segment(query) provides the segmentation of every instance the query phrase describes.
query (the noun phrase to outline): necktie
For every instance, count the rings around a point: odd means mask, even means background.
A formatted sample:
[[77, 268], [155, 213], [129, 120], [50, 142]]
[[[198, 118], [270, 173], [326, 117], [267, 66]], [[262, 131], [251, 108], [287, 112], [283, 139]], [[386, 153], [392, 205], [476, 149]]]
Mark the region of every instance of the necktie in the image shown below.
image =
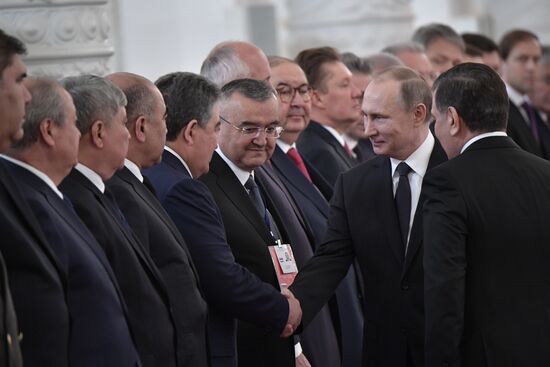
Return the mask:
[[249, 196], [253, 203], [256, 209], [262, 217], [266, 225], [276, 239], [280, 239], [280, 235], [275, 223], [265, 205], [260, 192], [259, 188], [256, 183], [252, 175], [250, 175], [244, 186], [248, 191]]
[[313, 182], [308, 172], [304, 162], [302, 158], [295, 148], [293, 147], [289, 149], [287, 153], [288, 157], [292, 160], [297, 167], [308, 180], [309, 182]]
[[536, 118], [534, 109], [532, 105], [526, 101], [524, 101], [521, 106], [526, 112], [529, 120], [529, 122], [533, 136], [538, 143], [539, 141], [539, 135]]
[[409, 230], [411, 206], [411, 191], [408, 177], [408, 173], [412, 170], [405, 162], [400, 162], [396, 169], [399, 174], [399, 180], [395, 196], [395, 202], [399, 221], [403, 245], [406, 251], [407, 239]]
[[343, 144], [344, 149], [349, 157], [352, 158], [353, 158], [353, 154], [351, 150], [346, 142], [344, 142], [344, 146]]

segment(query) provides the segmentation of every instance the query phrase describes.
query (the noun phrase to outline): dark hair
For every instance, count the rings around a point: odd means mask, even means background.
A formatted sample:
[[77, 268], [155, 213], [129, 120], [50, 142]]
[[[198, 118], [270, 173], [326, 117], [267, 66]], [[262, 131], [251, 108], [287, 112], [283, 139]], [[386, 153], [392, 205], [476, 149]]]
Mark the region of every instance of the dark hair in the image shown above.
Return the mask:
[[18, 39], [5, 33], [4, 31], [0, 29], [0, 81], [1, 81], [4, 70], [7, 67], [11, 64], [13, 55], [17, 54], [22, 55], [26, 54], [26, 48], [24, 44]]
[[432, 23], [419, 27], [412, 36], [412, 40], [421, 44], [426, 48], [428, 48], [428, 45], [433, 41], [439, 38], [442, 38], [454, 44], [462, 50], [464, 51], [465, 47], [463, 39], [456, 33], [456, 31], [447, 25], [439, 23]]
[[484, 53], [499, 52], [499, 49], [497, 45], [493, 40], [486, 36], [478, 33], [463, 33], [461, 36], [464, 41], [466, 45], [470, 45], [476, 47]]
[[218, 101], [220, 94], [218, 87], [203, 76], [188, 72], [173, 72], [165, 75], [159, 78], [155, 83], [162, 94], [166, 105], [166, 111], [167, 141], [174, 141], [185, 126], [192, 120], [197, 120], [199, 126], [204, 127], [206, 126], [211, 117], [213, 105]]
[[533, 33], [529, 31], [521, 29], [516, 29], [510, 31], [503, 35], [500, 41], [499, 45], [500, 51], [500, 55], [503, 60], [506, 60], [512, 50], [518, 43], [527, 41], [532, 40], [539, 40], [537, 36]]
[[341, 62], [340, 56], [337, 50], [331, 47], [319, 47], [317, 48], [312, 48], [303, 50], [296, 56], [295, 60], [305, 73], [308, 81], [312, 88], [324, 91], [325, 87], [325, 82], [329, 74], [323, 66], [328, 63]]
[[25, 121], [23, 125], [24, 133], [23, 138], [13, 144], [13, 148], [17, 150], [22, 150], [37, 142], [40, 132], [40, 126], [41, 122], [48, 118], [52, 120], [55, 125], [60, 126], [64, 125], [67, 114], [66, 105], [63, 98], [63, 89], [59, 83], [55, 81], [47, 79], [28, 79], [27, 87], [32, 97], [31, 101], [26, 107]]
[[362, 58], [351, 52], [345, 52], [340, 54], [341, 60], [352, 73], [361, 73], [369, 75], [373, 74], [372, 73], [372, 68], [365, 58]]
[[271, 98], [276, 98], [277, 95], [273, 88], [268, 84], [266, 82], [247, 78], [248, 79], [239, 79], [232, 81], [224, 86], [221, 91], [222, 95], [222, 100], [224, 101], [230, 98], [233, 94], [237, 92], [247, 98], [259, 102], [263, 102]]
[[441, 113], [451, 106], [455, 108], [464, 121], [470, 131], [488, 132], [493, 131], [505, 130], [507, 125], [509, 102], [505, 84], [497, 73], [489, 66], [477, 63], [465, 63], [457, 65], [440, 75], [434, 83], [433, 88], [435, 95], [435, 106]]
[[480, 49], [470, 44], [466, 43], [465, 52], [465, 54], [471, 57], [482, 57], [483, 55], [483, 51]]
[[400, 88], [398, 96], [398, 101], [405, 110], [410, 111], [419, 103], [425, 104], [427, 111], [425, 121], [429, 121], [431, 118], [432, 94], [429, 86], [421, 75], [412, 69], [402, 66], [394, 66], [385, 69], [378, 74], [376, 74], [372, 82], [376, 82], [392, 80], [400, 82]]
[[121, 107], [125, 107], [127, 103], [126, 97], [122, 90], [109, 80], [105, 78], [94, 75], [82, 75], [78, 76], [68, 77], [61, 80], [62, 86], [71, 94], [77, 113], [77, 127], [83, 136], [88, 133], [93, 123], [97, 120], [101, 120], [108, 124], [112, 118], [116, 115]]

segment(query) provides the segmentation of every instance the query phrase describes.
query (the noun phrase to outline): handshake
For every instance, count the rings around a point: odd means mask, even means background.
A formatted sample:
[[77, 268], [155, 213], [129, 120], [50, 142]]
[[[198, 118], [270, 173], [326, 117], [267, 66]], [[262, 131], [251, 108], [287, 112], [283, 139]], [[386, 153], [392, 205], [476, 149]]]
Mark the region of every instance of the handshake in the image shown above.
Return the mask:
[[281, 334], [281, 337], [288, 337], [294, 334], [301, 322], [302, 316], [302, 311], [299, 300], [295, 298], [295, 297], [291, 291], [287, 289], [284, 289], [280, 292], [286, 297], [289, 304], [289, 311], [288, 320], [286, 325]]

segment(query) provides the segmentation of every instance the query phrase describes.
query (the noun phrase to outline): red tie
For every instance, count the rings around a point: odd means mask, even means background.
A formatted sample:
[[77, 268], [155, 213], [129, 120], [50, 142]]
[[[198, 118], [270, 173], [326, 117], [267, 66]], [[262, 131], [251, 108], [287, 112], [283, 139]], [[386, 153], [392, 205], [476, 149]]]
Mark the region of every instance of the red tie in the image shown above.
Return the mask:
[[297, 167], [308, 180], [308, 181], [312, 182], [311, 178], [309, 174], [302, 158], [294, 147], [292, 147], [288, 150], [287, 154], [292, 161], [294, 162]]
[[353, 154], [351, 150], [346, 142], [344, 142], [344, 149], [349, 157], [352, 158], [353, 158]]

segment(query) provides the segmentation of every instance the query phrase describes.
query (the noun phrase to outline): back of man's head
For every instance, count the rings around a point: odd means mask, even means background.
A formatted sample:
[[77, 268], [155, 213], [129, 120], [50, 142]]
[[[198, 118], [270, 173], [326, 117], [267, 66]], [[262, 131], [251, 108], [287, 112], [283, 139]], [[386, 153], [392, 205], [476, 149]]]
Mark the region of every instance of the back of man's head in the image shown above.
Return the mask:
[[211, 117], [212, 109], [213, 105], [218, 101], [220, 94], [219, 89], [211, 82], [204, 77], [190, 72], [175, 72], [160, 77], [155, 83], [158, 88], [161, 92], [165, 101], [167, 112], [166, 116], [167, 134], [167, 141], [173, 141], [177, 138], [181, 131], [190, 121], [195, 120], [202, 127], [206, 126]]
[[101, 120], [108, 124], [111, 119], [116, 115], [121, 107], [125, 107], [127, 103], [126, 97], [122, 91], [117, 86], [107, 79], [93, 75], [83, 75], [81, 76], [68, 77], [61, 80], [61, 84], [69, 93], [72, 97], [77, 113], [77, 126], [83, 136], [87, 134], [95, 121]]
[[317, 48], [312, 48], [303, 50], [296, 56], [295, 60], [305, 73], [309, 83], [312, 88], [324, 91], [325, 87], [325, 82], [329, 75], [323, 66], [326, 64], [336, 62], [341, 62], [340, 56], [337, 50], [331, 47], [319, 47]]
[[504, 131], [507, 125], [509, 102], [505, 84], [497, 73], [487, 65], [476, 63], [464, 63], [455, 66], [439, 76], [433, 87], [435, 95], [435, 106], [440, 113], [444, 113], [449, 107], [454, 107], [465, 123], [468, 129], [472, 132]]
[[63, 89], [59, 83], [53, 80], [36, 78], [38, 79], [28, 79], [25, 83], [32, 97], [31, 102], [27, 105], [26, 110], [25, 121], [23, 125], [24, 133], [23, 138], [15, 143], [12, 148], [16, 150], [23, 150], [29, 147], [38, 141], [40, 130], [40, 125], [45, 119], [49, 119], [55, 124], [62, 127], [65, 123], [67, 111], [65, 102], [62, 95]]
[[462, 33], [461, 36], [466, 45], [471, 45], [482, 51], [483, 53], [498, 52], [499, 50], [498, 45], [490, 38], [482, 34], [476, 33], [468, 33]]
[[26, 47], [21, 41], [14, 37], [7, 34], [2, 30], [0, 28], [0, 81], [1, 83], [3, 73], [5, 68], [10, 65], [12, 61], [12, 57], [17, 54], [18, 55], [24, 55], [26, 52]]
[[520, 29], [516, 29], [510, 31], [503, 35], [499, 43], [500, 55], [502, 59], [506, 62], [512, 50], [520, 43], [527, 41], [533, 40], [538, 41], [537, 35], [527, 30]]

